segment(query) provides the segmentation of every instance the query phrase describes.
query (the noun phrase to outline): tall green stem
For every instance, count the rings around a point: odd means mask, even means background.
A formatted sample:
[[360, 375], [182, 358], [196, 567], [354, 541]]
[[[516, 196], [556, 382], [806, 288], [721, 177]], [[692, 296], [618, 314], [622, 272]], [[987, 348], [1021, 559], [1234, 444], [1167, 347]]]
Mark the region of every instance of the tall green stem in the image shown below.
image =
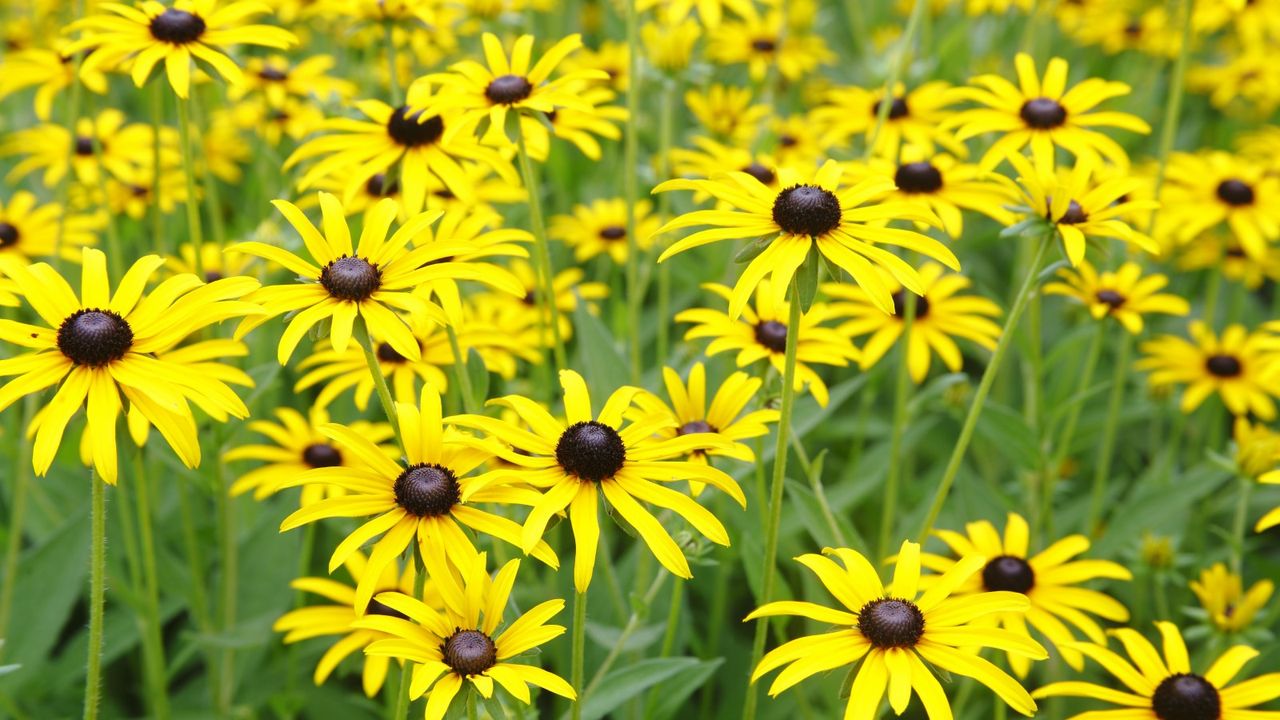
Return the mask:
[[556, 369], [565, 369], [567, 365], [564, 343], [561, 334], [559, 310], [556, 300], [553, 283], [554, 277], [541, 201], [540, 188], [527, 148], [521, 123], [516, 122], [517, 148], [519, 164], [528, 199], [532, 229], [535, 240], [535, 255], [538, 279], [540, 286], [538, 295], [543, 308], [542, 319], [550, 325]]
[[1049, 468], [1045, 476], [1045, 485], [1042, 497], [1042, 507], [1040, 518], [1047, 528], [1052, 529], [1052, 509], [1056, 482], [1060, 479], [1076, 428], [1085, 403], [1084, 395], [1090, 387], [1101, 354], [1101, 350], [1107, 331], [1107, 319], [1103, 318], [1098, 324], [1091, 340], [1076, 391], [1076, 397], [1072, 398], [1070, 407]]
[[[214, 427], [213, 437], [214, 447], [213, 482], [218, 518], [219, 550], [221, 565], [221, 592], [220, 605], [222, 610], [220, 629], [228, 635], [234, 631], [236, 623], [238, 591], [238, 527], [235, 498], [230, 497], [228, 485], [225, 480], [225, 466], [221, 461], [224, 438], [222, 426], [218, 425]], [[221, 650], [218, 673], [219, 683], [217, 706], [224, 715], [230, 715], [236, 683], [235, 668], [235, 647], [229, 644]]]
[[910, 392], [909, 361], [909, 349], [917, 305], [916, 294], [903, 291], [899, 296], [905, 298], [905, 305], [899, 355], [895, 375], [894, 397], [888, 473], [884, 490], [878, 540], [876, 548], [876, 560], [884, 559], [889, 553], [896, 516], [902, 467], [901, 448], [907, 422], [907, 399]]
[[397, 107], [403, 104], [403, 96], [398, 77], [398, 53], [394, 39], [394, 24], [390, 21], [384, 21], [384, 36], [387, 49], [387, 56], [390, 91], [390, 97], [392, 101], [392, 105]]
[[927, 541], [962, 463], [987, 397], [1007, 351], [1012, 342], [1013, 334], [1034, 290], [1045, 254], [1056, 236], [1056, 230], [1046, 234], [1040, 241], [1033, 260], [1021, 287], [1016, 295], [1006, 323], [988, 366], [985, 370], [973, 398], [950, 458], [938, 485], [933, 499], [918, 537], [921, 544]]
[[1104, 423], [1102, 441], [1099, 446], [1092, 485], [1087, 527], [1090, 536], [1096, 537], [1102, 521], [1107, 482], [1113, 457], [1128, 372], [1132, 340], [1126, 332], [1121, 334], [1109, 395], [1107, 415]]
[[[1182, 0], [1180, 7], [1181, 43], [1169, 81], [1169, 97], [1166, 103], [1162, 125], [1157, 156], [1158, 162], [1152, 197], [1159, 198], [1166, 177], [1167, 161], [1176, 137], [1184, 94], [1185, 76], [1189, 58], [1192, 35], [1193, 0]], [[1153, 228], [1158, 211], [1153, 209], [1149, 217], [1146, 230], [1149, 235]]]
[[[674, 132], [674, 99], [678, 90], [678, 79], [671, 77], [664, 77], [662, 85], [658, 140], [658, 153], [656, 161], [658, 181], [663, 182], [671, 177], [670, 154]], [[669, 263], [662, 263], [657, 267], [658, 277], [657, 338], [656, 345], [658, 362], [666, 362], [669, 350], [669, 325], [666, 321], [670, 313], [671, 285], [671, 268]], [[665, 222], [668, 218], [671, 193], [663, 193], [657, 198], [659, 221]]]
[[896, 87], [900, 80], [911, 50], [911, 46], [920, 26], [928, 0], [914, 0], [911, 12], [904, 30], [900, 38], [898, 50], [893, 59], [877, 109], [875, 122], [868, 137], [864, 155], [868, 158], [872, 156], [881, 131], [892, 109]]
[[[628, 250], [626, 272], [628, 323], [630, 335], [629, 351], [631, 383], [639, 385], [642, 370], [641, 325], [640, 317], [643, 294], [639, 271], [640, 260], [635, 207], [638, 200], [638, 138], [639, 92], [642, 74], [638, 66], [638, 20], [635, 0], [624, 0], [625, 12], [624, 19], [627, 49], [628, 81], [626, 100], [627, 115], [624, 148], [623, 186], [625, 202], [625, 219]], [[660, 319], [661, 325], [666, 319]]]
[[452, 323], [446, 323], [446, 330], [454, 360], [455, 376], [459, 384], [459, 390], [462, 397], [463, 407], [467, 413], [474, 413], [479, 412], [478, 403], [484, 400], [475, 398], [468, 367], [468, 357], [461, 347], [456, 330]]
[[1250, 477], [1240, 477], [1239, 482], [1239, 488], [1233, 521], [1232, 536], [1232, 551], [1231, 560], [1233, 574], [1242, 575], [1242, 571], [1245, 541], [1247, 536], [1247, 523], [1248, 505], [1254, 482]]
[[[766, 531], [760, 604], [771, 602], [776, 580], [776, 561], [782, 513], [783, 492], [785, 481], [791, 419], [795, 400], [795, 375], [797, 343], [801, 318], [801, 301], [798, 285], [793, 283], [786, 332], [780, 415], [777, 429], [776, 446], [769, 502], [769, 515]], [[769, 618], [763, 618], [756, 623], [749, 668], [754, 668], [762, 657], [769, 624]], [[757, 711], [758, 693], [755, 684], [747, 683], [742, 720], [753, 720]]]
[[365, 356], [366, 363], [385, 414], [391, 424], [398, 447], [403, 455], [407, 455], [398, 420], [398, 416], [394, 402], [382, 371], [370, 336], [363, 318], [357, 317], [353, 327], [353, 333], [361, 347]]
[[95, 470], [90, 473], [91, 491], [91, 523], [89, 625], [87, 660], [84, 695], [84, 720], [94, 720], [98, 719], [101, 688], [101, 673], [104, 621], [105, 589], [104, 581], [105, 569], [105, 545], [106, 541], [105, 524], [106, 513], [105, 484]]
[[[25, 422], [34, 412], [36, 396], [31, 394], [23, 402], [16, 424], [17, 450], [14, 455], [15, 464], [12, 503], [5, 552], [3, 576], [0, 586], [0, 638], [10, 637], [9, 624], [11, 616], [18, 569], [22, 551], [31, 468], [31, 441], [26, 433], [22, 431]], [[0, 643], [0, 658], [2, 658], [5, 646]]]
[[659, 567], [656, 574], [647, 590], [642, 596], [637, 608], [632, 611], [625, 626], [607, 655], [604, 661], [598, 666], [586, 688], [580, 693], [575, 707], [579, 706], [585, 702], [586, 698], [596, 690], [620, 655], [633, 634], [638, 630], [643, 617], [639, 608], [646, 608], [650, 606], [660, 590], [668, 574], [664, 568]]
[[580, 720], [587, 692], [584, 686], [585, 654], [585, 632], [587, 597], [587, 592], [576, 592], [574, 598], [572, 628], [572, 647], [571, 682], [577, 694], [577, 698], [572, 704], [571, 715], [574, 720]]
[[154, 717], [164, 719], [170, 716], [166, 677], [166, 659], [162, 634], [162, 619], [160, 614], [158, 580], [151, 502], [151, 492], [142, 448], [138, 448], [135, 457], [135, 494], [142, 561], [142, 571], [144, 610], [143, 644], [149, 706]]
[[197, 201], [194, 163], [192, 153], [190, 122], [190, 98], [177, 98], [178, 125], [187, 196], [184, 204], [187, 217], [189, 234], [194, 254], [195, 275], [204, 277], [203, 259], [202, 255], [203, 237], [199, 208]]

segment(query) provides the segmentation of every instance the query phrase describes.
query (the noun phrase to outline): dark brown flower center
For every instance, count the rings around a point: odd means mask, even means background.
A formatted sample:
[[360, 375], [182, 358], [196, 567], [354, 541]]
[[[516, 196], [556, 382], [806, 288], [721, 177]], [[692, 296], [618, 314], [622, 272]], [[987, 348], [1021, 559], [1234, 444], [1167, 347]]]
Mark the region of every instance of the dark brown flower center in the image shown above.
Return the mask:
[[95, 143], [92, 137], [77, 136], [75, 140], [75, 154], [83, 157], [95, 155]]
[[986, 564], [982, 571], [982, 578], [987, 591], [1008, 591], [1026, 594], [1035, 584], [1035, 572], [1025, 559], [1006, 555], [997, 557]]
[[529, 97], [533, 90], [533, 86], [526, 77], [512, 74], [495, 77], [485, 89], [485, 95], [493, 104], [512, 105]]
[[387, 131], [392, 140], [403, 147], [414, 147], [431, 144], [439, 140], [444, 131], [444, 124], [440, 116], [432, 116], [420, 121], [421, 112], [410, 112], [406, 106], [401, 106], [394, 111], [387, 122]]
[[391, 617], [406, 620], [411, 620], [408, 616], [403, 613], [388, 606], [374, 598], [369, 601], [365, 611], [365, 615], [377, 615]]
[[752, 40], [751, 45], [753, 50], [764, 53], [770, 53], [775, 51], [777, 46], [776, 40], [772, 38], [759, 38]]
[[617, 431], [610, 426], [594, 421], [586, 421], [573, 424], [564, 431], [557, 442], [555, 453], [557, 461], [564, 471], [584, 481], [598, 482], [611, 478], [623, 467], [626, 457], [625, 445]]
[[1064, 106], [1057, 101], [1049, 98], [1041, 97], [1026, 101], [1022, 106], [1019, 113], [1022, 120], [1030, 127], [1036, 129], [1050, 129], [1058, 127], [1065, 123], [1067, 116], [1067, 112]]
[[[906, 101], [905, 97], [896, 97], [892, 100], [888, 115], [888, 120], [896, 120], [909, 115], [909, 107]], [[872, 105], [872, 115], [878, 117], [881, 107], [882, 101], [878, 100]]]
[[1075, 200], [1071, 200], [1068, 205], [1067, 209], [1062, 216], [1057, 222], [1060, 224], [1068, 224], [1070, 225], [1079, 224], [1087, 221], [1088, 217], [1081, 207]]
[[601, 239], [608, 241], [616, 241], [626, 238], [626, 228], [618, 225], [611, 225], [601, 228], [598, 234]]
[[204, 278], [206, 283], [211, 283], [225, 278], [225, 275], [221, 272], [217, 270], [206, 270], [204, 273]]
[[704, 420], [693, 420], [683, 425], [677, 429], [677, 434], [682, 435], [702, 433], [712, 433], [717, 431], [714, 427]]
[[943, 186], [943, 178], [941, 172], [928, 161], [901, 164], [895, 172], [894, 181], [899, 190], [906, 193], [934, 193]]
[[776, 177], [775, 173], [767, 167], [757, 162], [753, 162], [742, 169], [742, 171], [759, 180], [762, 184], [769, 185], [775, 181]]
[[399, 191], [399, 182], [393, 178], [389, 183], [385, 174], [381, 173], [377, 173], [370, 177], [365, 186], [366, 192], [370, 195], [376, 197], [387, 197], [396, 195]]
[[1219, 183], [1216, 189], [1217, 197], [1225, 203], [1235, 207], [1253, 204], [1255, 197], [1253, 188], [1244, 182], [1236, 179], [1228, 179]]
[[397, 503], [409, 513], [421, 517], [446, 515], [460, 501], [460, 490], [456, 477], [452, 471], [440, 465], [432, 463], [411, 466], [399, 475], [394, 484], [394, 493]]
[[441, 648], [444, 663], [459, 675], [468, 676], [483, 674], [497, 663], [497, 647], [489, 636], [477, 630], [458, 630], [444, 642]]
[[883, 598], [868, 602], [859, 612], [857, 626], [862, 635], [875, 647], [881, 649], [915, 647], [924, 633], [925, 621], [923, 614], [915, 604], [907, 600], [891, 598]]
[[[930, 305], [926, 296], [916, 296], [914, 316], [915, 319], [922, 319], [928, 316], [930, 309]], [[907, 297], [901, 289], [891, 295], [894, 305], [896, 315], [905, 316]]]
[[319, 281], [332, 297], [343, 300], [359, 302], [369, 298], [381, 285], [381, 271], [375, 266], [362, 258], [344, 255], [332, 261], [322, 269]]
[[174, 45], [183, 45], [193, 43], [201, 37], [206, 29], [206, 23], [201, 17], [189, 12], [172, 8], [168, 8], [151, 20], [149, 26], [150, 31], [155, 39]]
[[1222, 712], [1221, 698], [1217, 689], [1209, 682], [1200, 676], [1192, 674], [1175, 674], [1164, 679], [1157, 687], [1152, 696], [1152, 709], [1159, 720], [1219, 720]]
[[278, 82], [286, 80], [288, 76], [287, 70], [282, 70], [277, 68], [266, 66], [261, 69], [258, 73], [260, 79], [271, 82]]
[[1217, 377], [1224, 378], [1231, 378], [1239, 376], [1243, 370], [1240, 360], [1234, 356], [1222, 354], [1218, 354], [1207, 358], [1205, 365], [1209, 373]]
[[72, 314], [61, 325], [57, 334], [57, 344], [60, 351], [77, 365], [100, 367], [121, 359], [132, 345], [134, 337], [131, 327], [121, 316], [109, 310], [83, 309]]
[[785, 232], [795, 235], [822, 236], [839, 226], [842, 214], [841, 206], [837, 198], [832, 192], [814, 185], [801, 184], [785, 189], [776, 197], [772, 210], [772, 219]]
[[386, 342], [382, 342], [377, 346], [376, 353], [379, 361], [394, 364], [398, 364], [407, 362], [407, 358], [401, 354]]
[[787, 339], [787, 328], [785, 324], [770, 320], [758, 323], [754, 329], [754, 333], [756, 341], [773, 352], [784, 353]]
[[342, 456], [338, 449], [328, 443], [314, 443], [306, 447], [303, 453], [303, 461], [312, 468], [336, 467], [342, 465]]
[[1104, 289], [1098, 290], [1095, 294], [1097, 301], [1106, 304], [1113, 310], [1123, 305], [1127, 299], [1124, 296], [1115, 290]]
[[18, 228], [11, 223], [0, 221], [0, 248], [12, 246], [17, 243], [20, 235]]

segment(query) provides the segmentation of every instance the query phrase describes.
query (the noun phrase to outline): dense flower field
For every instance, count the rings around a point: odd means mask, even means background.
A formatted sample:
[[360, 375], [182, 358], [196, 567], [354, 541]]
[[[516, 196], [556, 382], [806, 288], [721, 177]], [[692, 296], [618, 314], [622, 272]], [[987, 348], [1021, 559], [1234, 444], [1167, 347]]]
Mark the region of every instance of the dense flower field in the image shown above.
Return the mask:
[[1279, 0], [0, 0], [0, 718], [301, 718], [822, 719], [1280, 720], [1280, 604], [1271, 599], [1280, 562], [1280, 62]]

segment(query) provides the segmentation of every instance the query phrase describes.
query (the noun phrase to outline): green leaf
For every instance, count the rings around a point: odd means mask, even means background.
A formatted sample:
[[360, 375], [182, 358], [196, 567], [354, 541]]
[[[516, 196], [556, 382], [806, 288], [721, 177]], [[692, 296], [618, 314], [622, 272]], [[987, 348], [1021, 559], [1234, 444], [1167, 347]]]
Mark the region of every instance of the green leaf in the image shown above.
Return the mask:
[[467, 370], [473, 394], [477, 407], [482, 405], [488, 396], [490, 384], [490, 375], [481, 357], [475, 349], [471, 348], [467, 352]]
[[691, 695], [714, 675], [723, 663], [724, 658], [716, 658], [699, 662], [697, 666], [664, 683], [662, 692], [655, 695], [650, 717], [660, 720], [678, 717], [687, 717], [686, 703]]
[[[643, 650], [651, 645], [663, 636], [665, 629], [665, 624], [659, 623], [652, 625], [641, 627], [634, 631], [622, 648], [624, 652], [635, 652]], [[588, 621], [585, 627], [587, 636], [594, 642], [603, 648], [610, 649], [614, 647], [621, 634], [622, 629]]]
[[802, 310], [806, 312], [811, 308], [817, 295], [820, 263], [818, 259], [818, 252], [816, 246], [811, 246], [807, 256], [796, 274], [795, 279], [800, 297]]
[[733, 259], [734, 263], [743, 264], [748, 263], [757, 257], [767, 249], [774, 238], [770, 237], [763, 237], [753, 241], [739, 250], [735, 255]]
[[614, 337], [602, 321], [587, 310], [587, 303], [579, 300], [574, 311], [574, 320], [578, 361], [577, 366], [581, 371], [591, 393], [593, 404], [597, 409], [602, 406], [609, 394], [619, 387], [627, 384], [629, 363], [625, 360]]
[[[703, 664], [699, 659], [690, 657], [646, 659], [613, 669], [602, 681], [596, 690], [584, 700], [581, 714], [582, 720], [595, 720], [613, 716], [614, 711], [633, 698], [667, 680], [691, 671]], [[561, 718], [569, 718], [568, 713]]]
[[1001, 453], [1018, 466], [1024, 468], [1032, 468], [1039, 467], [1042, 458], [1035, 435], [1021, 414], [1007, 406], [988, 401], [976, 428], [976, 432], [983, 440], [1000, 449]]

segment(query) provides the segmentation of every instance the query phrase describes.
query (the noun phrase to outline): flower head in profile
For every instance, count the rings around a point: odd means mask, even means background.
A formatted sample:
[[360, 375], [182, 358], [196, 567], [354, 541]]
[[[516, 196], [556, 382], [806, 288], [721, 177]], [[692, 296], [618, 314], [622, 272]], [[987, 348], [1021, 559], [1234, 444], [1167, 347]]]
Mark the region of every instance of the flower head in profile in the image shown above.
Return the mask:
[[[685, 340], [712, 338], [705, 354], [712, 356], [725, 351], [737, 351], [736, 365], [743, 369], [765, 358], [781, 374], [784, 368], [790, 305], [786, 302], [775, 304], [768, 280], [764, 280], [756, 291], [754, 307], [746, 307], [736, 319], [723, 311], [710, 308], [693, 308], [682, 311], [675, 316], [676, 322], [689, 322], [695, 325], [685, 333]], [[795, 386], [797, 391], [807, 387], [819, 405], [825, 407], [829, 399], [829, 392], [821, 377], [812, 366], [816, 364], [844, 367], [862, 357], [847, 336], [823, 324], [831, 318], [829, 305], [816, 303], [807, 312], [802, 314], [796, 342]], [[733, 292], [723, 285], [708, 282], [703, 288], [727, 301]]]
[[[925, 288], [924, 294], [914, 299], [915, 307], [907, 343], [907, 363], [913, 382], [920, 383], [928, 376], [932, 355], [937, 354], [952, 373], [960, 371], [963, 364], [962, 354], [953, 337], [969, 340], [988, 350], [994, 349], [1001, 332], [1001, 327], [992, 320], [1002, 313], [997, 303], [977, 295], [961, 294], [973, 284], [968, 278], [957, 273], [947, 273], [937, 263], [927, 263], [920, 272]], [[848, 318], [835, 329], [853, 338], [870, 335], [861, 349], [861, 368], [866, 369], [875, 365], [899, 339], [906, 328], [906, 293], [896, 281], [885, 272], [884, 280], [893, 290], [895, 313], [887, 316], [876, 307], [863, 289], [857, 286], [835, 283], [823, 284], [823, 292], [831, 298], [829, 316], [833, 318]]]
[[560, 380], [564, 393], [566, 420], [562, 421], [528, 398], [513, 394], [489, 402], [514, 410], [520, 422], [477, 415], [451, 416], [450, 422], [485, 432], [508, 447], [497, 454], [512, 467], [494, 469], [484, 475], [476, 487], [485, 488], [489, 482], [519, 482], [543, 490], [525, 523], [521, 541], [526, 552], [537, 546], [552, 517], [567, 510], [576, 545], [574, 581], [577, 592], [586, 592], [592, 577], [600, 534], [598, 509], [602, 499], [635, 529], [663, 566], [680, 578], [693, 577], [685, 553], [645, 504], [672, 511], [714, 543], [729, 546], [728, 532], [712, 513], [684, 493], [665, 486], [672, 482], [696, 480], [720, 489], [745, 508], [745, 496], [735, 480], [722, 471], [708, 465], [682, 459], [694, 450], [731, 446], [731, 442], [705, 431], [665, 439], [654, 434], [667, 423], [662, 417], [626, 422], [626, 416], [639, 389], [625, 386], [612, 393], [596, 415], [583, 377], [572, 370], [561, 370]]
[[659, 257], [659, 263], [674, 255], [713, 242], [742, 238], [755, 240], [754, 255], [733, 287], [728, 314], [736, 319], [766, 276], [771, 277], [772, 303], [782, 304], [797, 272], [814, 248], [830, 263], [848, 272], [886, 314], [893, 312], [892, 293], [875, 268], [884, 267], [907, 288], [920, 295], [924, 288], [917, 270], [880, 244], [905, 248], [937, 260], [958, 271], [960, 265], [954, 254], [940, 242], [913, 230], [885, 227], [883, 223], [896, 219], [913, 220], [935, 225], [939, 222], [931, 212], [913, 203], [881, 201], [894, 188], [891, 179], [880, 177], [868, 178], [851, 186], [842, 187], [840, 165], [830, 159], [816, 172], [804, 173], [788, 168], [777, 169], [780, 190], [770, 188], [754, 176], [737, 170], [709, 180], [673, 179], [658, 185], [653, 192], [676, 190], [703, 191], [732, 206], [732, 210], [699, 210], [675, 218], [658, 230], [658, 234], [696, 226], [713, 226], [687, 236], [670, 245]]
[[1275, 397], [1280, 397], [1280, 386], [1275, 382], [1280, 370], [1280, 356], [1270, 347], [1273, 341], [1267, 334], [1259, 332], [1250, 333], [1243, 325], [1229, 325], [1219, 337], [1202, 320], [1190, 323], [1190, 341], [1174, 335], [1164, 335], [1143, 343], [1141, 347], [1144, 357], [1137, 362], [1136, 368], [1151, 371], [1149, 382], [1156, 387], [1185, 385], [1180, 406], [1184, 413], [1191, 413], [1211, 395], [1218, 394], [1232, 415], [1241, 416], [1251, 413], [1264, 420], [1272, 420], [1276, 415]]
[[319, 193], [323, 221], [323, 235], [296, 205], [279, 199], [272, 202], [297, 231], [314, 263], [285, 249], [255, 241], [239, 243], [230, 250], [268, 259], [296, 273], [303, 282], [264, 287], [251, 298], [262, 305], [267, 313], [242, 324], [236, 332], [241, 336], [271, 317], [296, 312], [279, 340], [278, 359], [284, 365], [309, 329], [326, 318], [331, 318], [330, 336], [335, 350], [346, 350], [357, 318], [401, 355], [417, 360], [422, 350], [406, 322], [396, 311], [426, 313], [438, 308], [411, 291], [423, 284], [449, 278], [475, 280], [516, 294], [520, 286], [508, 275], [489, 273], [483, 264], [456, 261], [454, 257], [472, 250], [465, 243], [435, 242], [408, 249], [409, 242], [441, 216], [438, 210], [410, 216], [389, 239], [387, 234], [400, 209], [396, 202], [385, 198], [367, 217], [355, 248], [341, 204], [332, 194]]
[[382, 592], [374, 600], [391, 612], [365, 615], [352, 626], [390, 636], [372, 643], [364, 650], [369, 657], [390, 657], [414, 663], [408, 693], [412, 699], [427, 695], [424, 720], [442, 720], [456, 695], [469, 683], [486, 698], [493, 696], [495, 683], [526, 705], [532, 701], [528, 685], [533, 685], [574, 701], [576, 694], [571, 685], [558, 675], [536, 666], [510, 661], [565, 633], [564, 626], [545, 624], [564, 608], [564, 600], [554, 599], [535, 605], [499, 632], [521, 561], [509, 560], [492, 578], [488, 575], [486, 555], [480, 552], [454, 576], [435, 581], [443, 601], [440, 610], [407, 593], [396, 591]]
[[238, 299], [258, 286], [252, 278], [227, 278], [207, 285], [193, 275], [178, 275], [161, 282], [148, 296], [146, 284], [165, 261], [157, 255], [142, 256], [130, 267], [111, 294], [105, 254], [96, 249], [83, 248], [79, 297], [55, 269], [44, 263], [28, 265], [14, 256], [0, 253], [0, 272], [14, 282], [23, 297], [46, 326], [0, 319], [0, 339], [31, 351], [0, 360], [0, 376], [14, 377], [0, 388], [0, 411], [22, 397], [61, 383], [40, 417], [32, 457], [36, 474], [43, 476], [51, 466], [68, 423], [83, 407], [92, 439], [92, 462], [103, 480], [114, 485], [117, 477], [117, 420], [123, 407], [121, 393], [130, 406], [157, 427], [187, 467], [196, 467], [201, 460], [195, 420], [189, 401], [210, 406], [236, 417], [248, 416], [247, 407], [227, 384], [206, 373], [195, 373], [156, 357], [186, 337], [221, 320], [261, 312], [253, 305]]
[[502, 146], [508, 142], [505, 127], [507, 112], [530, 112], [551, 113], [562, 107], [590, 112], [593, 106], [580, 98], [580, 92], [589, 81], [609, 79], [605, 71], [581, 69], [564, 72], [551, 79], [560, 64], [582, 45], [581, 36], [575, 33], [559, 41], [534, 63], [532, 57], [535, 38], [531, 35], [522, 35], [515, 41], [509, 56], [496, 35], [486, 32], [482, 37], [485, 64], [467, 59], [453, 64], [448, 72], [428, 75], [423, 80], [439, 85], [440, 92], [419, 104], [411, 103], [411, 109], [426, 116], [459, 112], [459, 123], [455, 129], [446, 128], [444, 138], [446, 144], [463, 128], [473, 128], [482, 120], [488, 117], [489, 124], [484, 136], [485, 142]]
[[[533, 505], [540, 497], [530, 489], [489, 481], [480, 484], [473, 472], [494, 453], [443, 423], [440, 397], [436, 389], [426, 386], [419, 404], [396, 403], [396, 420], [406, 457], [394, 460], [374, 442], [345, 425], [330, 423], [318, 428], [343, 456], [351, 457], [351, 464], [307, 470], [281, 486], [334, 485], [347, 492], [298, 509], [281, 523], [281, 533], [329, 517], [372, 517], [342, 540], [330, 558], [329, 568], [332, 573], [355, 551], [378, 535], [369, 559], [370, 572], [357, 587], [357, 606], [367, 602], [374, 592], [373, 579], [417, 540], [418, 552], [429, 574], [438, 581], [455, 569], [467, 568], [477, 550], [464, 528], [521, 546], [521, 528], [514, 520], [477, 508], [480, 503]], [[530, 553], [553, 568], [559, 565], [555, 554], [546, 543], [536, 540], [527, 546]]]
[[1057, 147], [1063, 148], [1077, 158], [1104, 159], [1123, 168], [1129, 165], [1128, 155], [1117, 142], [1096, 128], [1116, 128], [1141, 133], [1150, 133], [1150, 126], [1135, 115], [1113, 111], [1094, 111], [1105, 100], [1129, 94], [1131, 88], [1125, 83], [1090, 77], [1072, 87], [1067, 87], [1069, 66], [1065, 59], [1057, 57], [1050, 60], [1042, 77], [1038, 74], [1032, 56], [1020, 52], [1015, 58], [1017, 86], [999, 75], [987, 74], [973, 78], [969, 87], [954, 89], [952, 98], [971, 100], [984, 107], [961, 111], [944, 121], [943, 127], [954, 129], [960, 141], [993, 131], [1001, 136], [987, 151], [981, 163], [984, 168], [993, 168], [1003, 159], [1028, 146], [1038, 165], [1053, 166]]
[[786, 666], [767, 691], [773, 697], [812, 675], [861, 662], [853, 680], [845, 713], [845, 720], [873, 720], [886, 693], [893, 712], [902, 715], [914, 694], [918, 696], [930, 720], [946, 720], [952, 717], [949, 701], [931, 666], [981, 682], [1017, 711], [1030, 716], [1036, 712], [1035, 701], [1017, 681], [971, 649], [993, 648], [1034, 659], [1046, 659], [1045, 649], [1024, 634], [978, 625], [979, 620], [994, 614], [1026, 612], [1029, 604], [1025, 595], [1001, 591], [954, 597], [953, 592], [983, 568], [986, 559], [979, 555], [964, 557], [922, 593], [920, 545], [906, 540], [900, 548], [891, 584], [883, 585], [873, 565], [853, 549], [836, 548], [795, 558], [812, 572], [843, 608], [833, 608], [805, 601], [781, 601], [765, 604], [747, 616], [747, 620], [778, 616], [799, 616], [836, 627], [831, 632], [792, 640], [767, 653], [753, 671], [752, 682], [775, 669]]
[[1260, 654], [1246, 645], [1233, 646], [1223, 653], [1201, 674], [1193, 671], [1187, 648], [1179, 629], [1170, 622], [1158, 621], [1157, 625], [1162, 639], [1163, 654], [1138, 631], [1126, 628], [1113, 631], [1129, 655], [1128, 660], [1099, 643], [1076, 643], [1076, 649], [1101, 666], [1121, 684], [1123, 688], [1080, 681], [1057, 682], [1045, 686], [1032, 693], [1037, 698], [1066, 696], [1088, 698], [1120, 706], [1117, 710], [1084, 712], [1073, 716], [1068, 720], [1085, 720], [1102, 717], [1122, 717], [1140, 720], [1274, 720], [1280, 713], [1252, 708], [1280, 697], [1280, 673], [1271, 673], [1232, 684], [1245, 665]]
[[1143, 277], [1141, 265], [1128, 261], [1116, 270], [1098, 271], [1087, 259], [1074, 268], [1063, 268], [1056, 274], [1063, 280], [1047, 283], [1044, 288], [1045, 294], [1065, 296], [1084, 305], [1094, 319], [1113, 318], [1132, 334], [1141, 333], [1144, 326], [1143, 315], [1157, 313], [1185, 317], [1190, 311], [1190, 304], [1178, 295], [1159, 292], [1168, 285], [1168, 277], [1155, 272]]
[[1222, 563], [1217, 563], [1201, 572], [1199, 578], [1190, 582], [1189, 586], [1199, 601], [1202, 609], [1210, 623], [1220, 632], [1235, 633], [1251, 629], [1258, 615], [1266, 606], [1274, 591], [1274, 582], [1266, 579], [1261, 580], [1244, 590], [1242, 576], [1232, 572]]
[[296, 36], [282, 28], [266, 25], [246, 24], [246, 19], [269, 12], [269, 7], [259, 2], [237, 1], [219, 6], [219, 0], [176, 0], [170, 7], [153, 0], [147, 0], [132, 7], [118, 3], [106, 3], [101, 6], [103, 13], [82, 19], [71, 26], [82, 34], [69, 48], [69, 52], [91, 50], [82, 63], [82, 74], [104, 69], [113, 69], [128, 61], [130, 75], [138, 88], [144, 84], [155, 66], [163, 61], [170, 85], [179, 97], [186, 98], [189, 92], [192, 60], [207, 64], [232, 85], [241, 82], [244, 74], [227, 53], [229, 46], [245, 44], [284, 49], [297, 43]]
[[[1079, 672], [1083, 667], [1083, 656], [1070, 645], [1077, 639], [1071, 626], [1094, 642], [1105, 643], [1104, 632], [1092, 615], [1123, 624], [1129, 620], [1129, 612], [1122, 604], [1104, 593], [1080, 585], [1085, 582], [1100, 579], [1129, 580], [1133, 575], [1115, 562], [1076, 558], [1090, 548], [1090, 541], [1082, 535], [1069, 535], [1034, 554], [1029, 551], [1029, 529], [1024, 517], [1010, 512], [1002, 536], [991, 522], [984, 520], [967, 524], [964, 533], [942, 530], [935, 533], [952, 551], [948, 556], [925, 554], [921, 561], [925, 568], [944, 574], [964, 558], [979, 555], [988, 558], [980, 573], [975, 573], [954, 590], [956, 596], [985, 592], [1002, 591], [1024, 594], [1031, 604], [1024, 612], [992, 614], [973, 623], [978, 626], [1002, 627], [1018, 635], [1028, 635], [1028, 625], [1051, 642], [1068, 665]], [[1010, 654], [1008, 660], [1018, 677], [1026, 677], [1031, 665], [1025, 656]], [[922, 586], [929, 587], [939, 576], [922, 578]]]

